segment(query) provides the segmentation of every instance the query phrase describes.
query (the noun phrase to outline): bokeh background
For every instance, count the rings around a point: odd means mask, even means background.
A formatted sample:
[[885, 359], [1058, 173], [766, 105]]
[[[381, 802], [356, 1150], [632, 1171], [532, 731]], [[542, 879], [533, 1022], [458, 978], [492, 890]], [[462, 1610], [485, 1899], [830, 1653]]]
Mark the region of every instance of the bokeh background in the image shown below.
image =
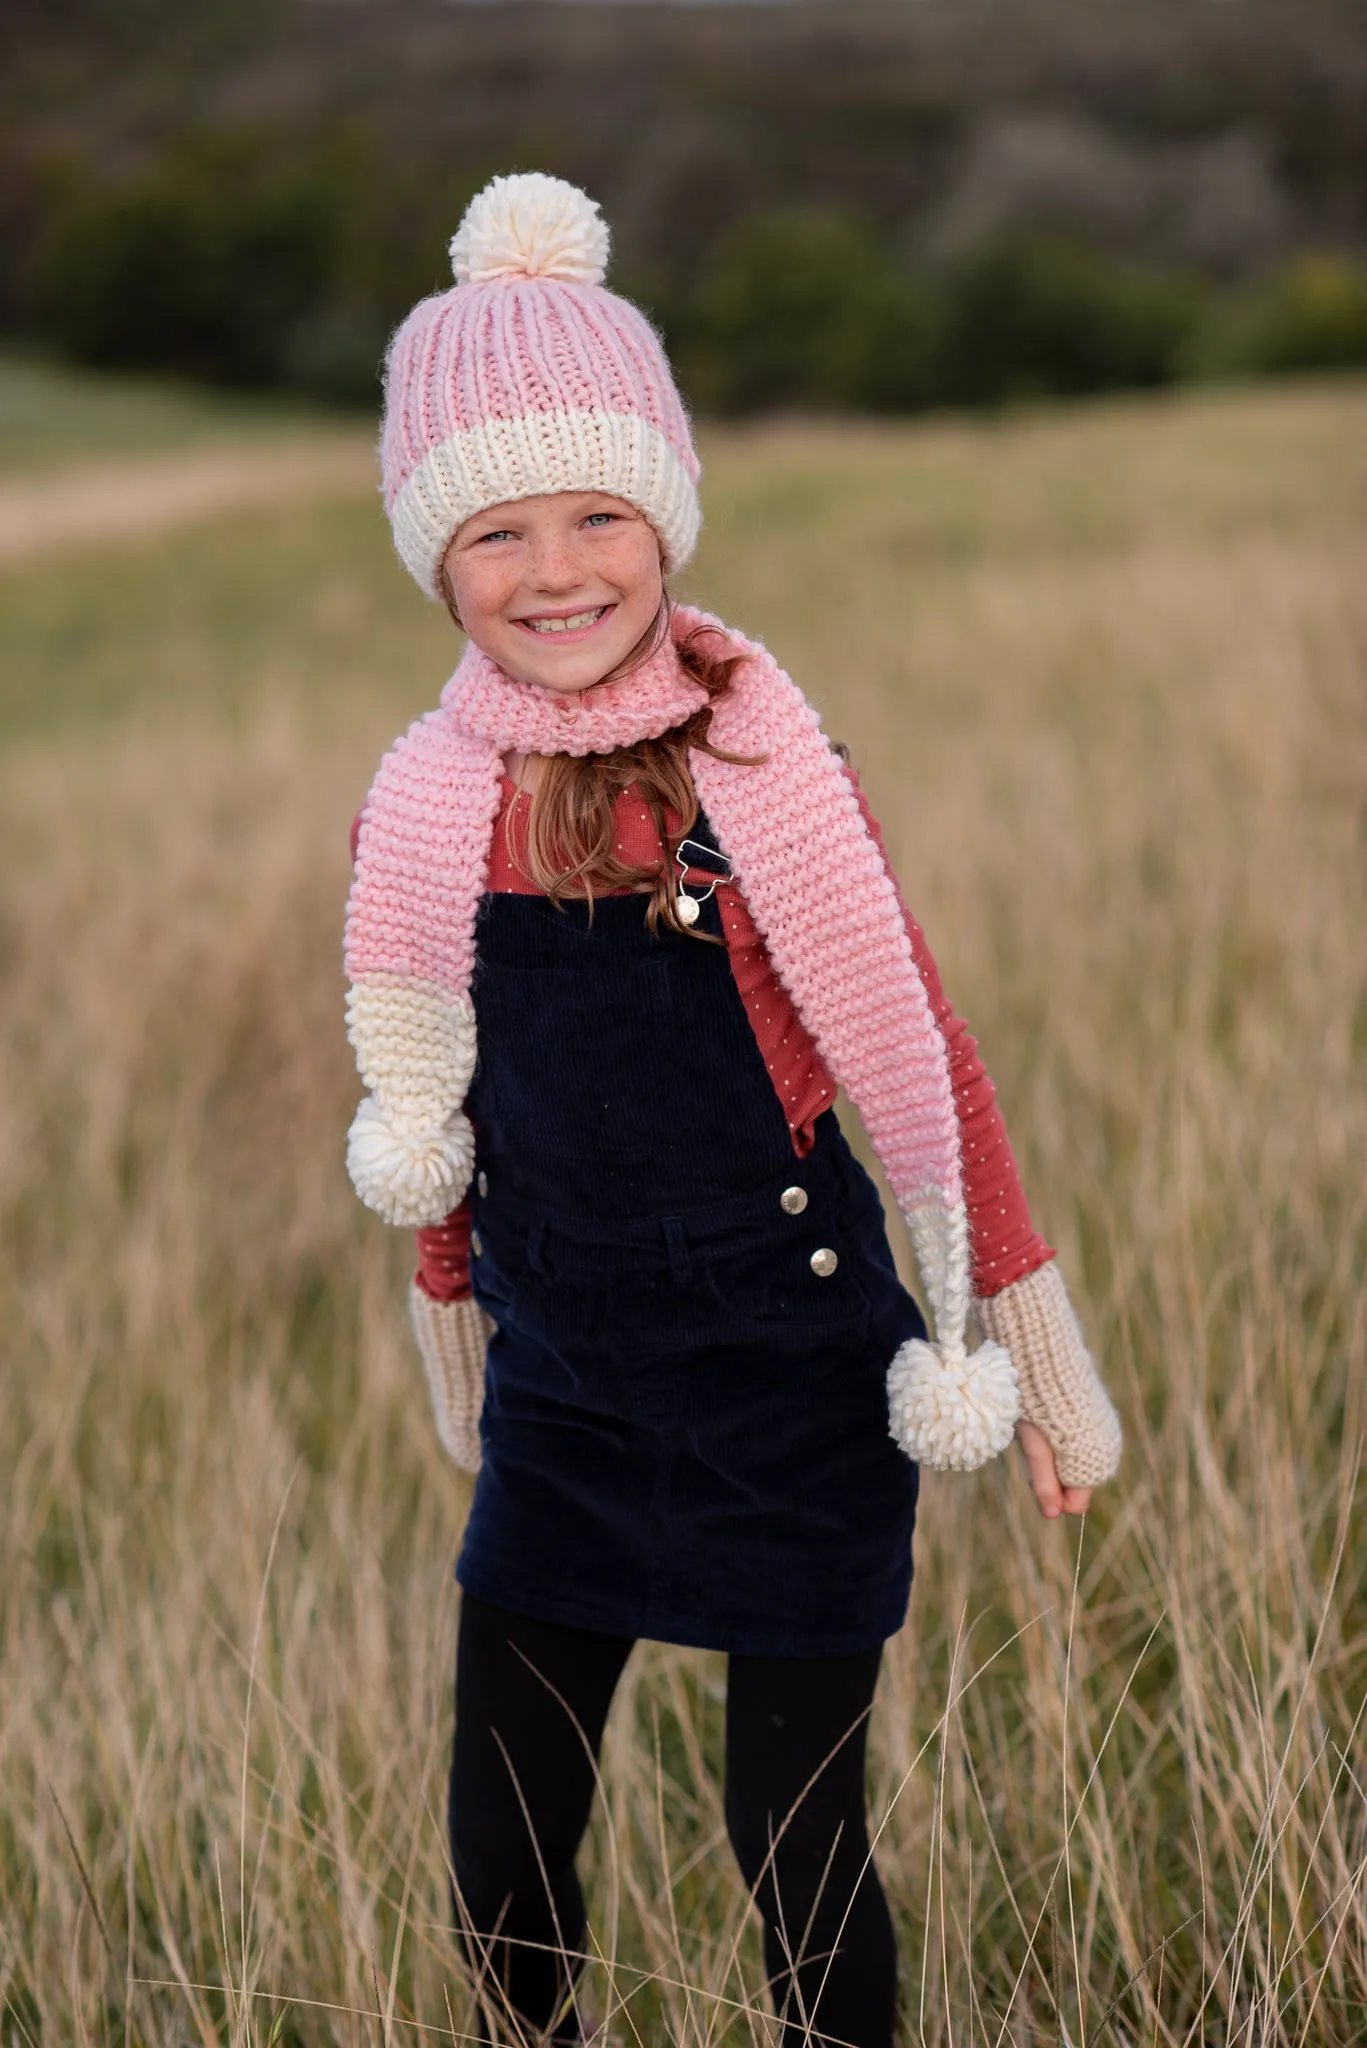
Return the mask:
[[617, 282], [658, 319], [695, 403], [730, 414], [793, 405], [897, 412], [1355, 364], [1367, 361], [1367, 58], [1356, 0], [1159, 0], [1142, 8], [1035, 0], [818, 5], [467, 5], [405, 0], [10, 0], [1, 32], [0, 321], [86, 362], [166, 370], [374, 405], [376, 356], [407, 306], [447, 278], [443, 249], [468, 197], [491, 175], [515, 165], [546, 168], [587, 186], [603, 203], [615, 233]]
[[[443, 1776], [464, 1480], [441, 1460], [403, 1313], [410, 1247], [356, 1204], [341, 1159], [357, 1086], [341, 1023], [340, 933], [350, 821], [382, 748], [436, 696], [460, 643], [395, 562], [374, 487], [376, 369], [391, 322], [447, 274], [445, 242], [487, 175], [537, 166], [585, 183], [615, 229], [614, 277], [665, 330], [699, 423], [707, 528], [682, 591], [768, 641], [849, 746], [955, 1000], [981, 1035], [1028, 1182], [1127, 1422], [1126, 1466], [1081, 1527], [1041, 1523], [1014, 1455], [977, 1476], [926, 1479], [910, 1623], [889, 1649], [876, 1712], [869, 1794], [904, 1957], [907, 2042], [1354, 2043], [1367, 2034], [1367, 1598], [1362, 1513], [1367, 1001], [1367, 20], [1350, 0], [1015, 0], [593, 5], [407, 0], [10, 0], [0, 20], [0, 1320], [0, 2042], [447, 2042], [469, 2037], [472, 2005], [447, 1927]], [[615, 1704], [589, 1850], [593, 1996], [623, 2044], [768, 2042], [758, 1945], [719, 1809], [723, 1661], [642, 1645]]]

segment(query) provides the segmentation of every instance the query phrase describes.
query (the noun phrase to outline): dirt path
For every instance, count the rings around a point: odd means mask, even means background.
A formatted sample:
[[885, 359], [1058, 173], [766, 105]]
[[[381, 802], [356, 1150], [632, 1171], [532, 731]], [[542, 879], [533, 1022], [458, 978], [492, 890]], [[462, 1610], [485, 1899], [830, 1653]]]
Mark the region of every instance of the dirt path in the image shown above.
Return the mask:
[[105, 545], [176, 530], [240, 512], [298, 503], [336, 492], [361, 492], [376, 485], [374, 451], [361, 437], [254, 450], [228, 449], [106, 462], [41, 480], [18, 478], [0, 482], [0, 568], [25, 564], [71, 549]]

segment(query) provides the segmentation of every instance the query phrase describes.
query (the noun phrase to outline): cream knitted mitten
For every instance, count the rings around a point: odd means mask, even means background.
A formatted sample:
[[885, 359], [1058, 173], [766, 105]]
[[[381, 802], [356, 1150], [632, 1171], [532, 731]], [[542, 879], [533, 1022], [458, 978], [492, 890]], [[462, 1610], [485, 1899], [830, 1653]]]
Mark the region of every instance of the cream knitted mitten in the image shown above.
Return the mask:
[[451, 1302], [433, 1300], [414, 1280], [410, 1287], [410, 1317], [428, 1380], [436, 1423], [442, 1445], [455, 1463], [470, 1474], [478, 1471], [481, 1460], [479, 1420], [483, 1402], [487, 1343], [493, 1324], [473, 1297]]
[[1022, 1417], [1038, 1426], [1053, 1450], [1061, 1484], [1088, 1489], [1113, 1477], [1118, 1467], [1123, 1437], [1119, 1417], [1098, 1375], [1083, 1338], [1056, 1260], [1051, 1260], [993, 1296], [979, 1299], [975, 1306], [986, 1334], [1007, 1348], [1018, 1373]]

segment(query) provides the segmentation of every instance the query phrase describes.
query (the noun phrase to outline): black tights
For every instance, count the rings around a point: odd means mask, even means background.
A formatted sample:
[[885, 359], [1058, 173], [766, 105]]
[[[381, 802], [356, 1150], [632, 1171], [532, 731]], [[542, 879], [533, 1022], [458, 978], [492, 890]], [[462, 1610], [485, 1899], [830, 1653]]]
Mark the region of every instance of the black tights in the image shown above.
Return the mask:
[[[592, 1808], [593, 1769], [614, 1688], [633, 1645], [629, 1639], [516, 1616], [465, 1592], [462, 1599], [456, 1682], [456, 1729], [450, 1788], [450, 1833], [463, 1945], [488, 2001], [504, 2018], [509, 2039], [537, 2040], [566, 2003], [574, 1969], [564, 1958], [584, 1949], [587, 1922], [574, 1859]], [[765, 1963], [785, 2043], [890, 2048], [894, 2024], [896, 1953], [887, 1905], [869, 1854], [864, 1785], [867, 1720], [881, 1654], [875, 1650], [819, 1660], [731, 1656], [727, 1695], [725, 1812], [731, 1843], [763, 1918]], [[572, 2004], [550, 2038], [559, 2045], [581, 2039]]]

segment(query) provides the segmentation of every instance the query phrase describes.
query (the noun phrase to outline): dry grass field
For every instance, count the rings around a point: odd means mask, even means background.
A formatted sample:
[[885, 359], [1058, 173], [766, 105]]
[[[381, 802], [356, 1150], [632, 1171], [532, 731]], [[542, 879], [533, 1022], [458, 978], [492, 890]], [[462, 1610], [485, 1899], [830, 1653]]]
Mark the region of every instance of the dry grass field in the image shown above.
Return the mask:
[[[908, 2043], [1347, 2044], [1367, 2037], [1367, 1546], [1362, 1539], [1367, 1131], [1367, 388], [1349, 385], [1131, 404], [976, 425], [782, 426], [705, 437], [707, 540], [686, 591], [770, 641], [850, 745], [955, 998], [983, 1038], [1042, 1226], [1057, 1245], [1128, 1426], [1125, 1468], [1081, 1527], [1039, 1520], [1018, 1458], [925, 1484], [911, 1620], [886, 1657], [869, 1789], [904, 1955]], [[463, 1479], [442, 1461], [403, 1318], [408, 1246], [359, 1208], [341, 1162], [356, 1086], [341, 1026], [340, 925], [348, 823], [381, 748], [437, 692], [457, 645], [394, 564], [372, 494], [338, 474], [312, 499], [205, 507], [182, 533], [76, 533], [0, 576], [0, 1328], [0, 2039], [8, 2044], [437, 2043], [465, 2036], [471, 2009], [448, 1936], [442, 1803]], [[615, 1704], [589, 1854], [596, 1991], [621, 2042], [719, 2048], [766, 2041], [756, 1935], [726, 1846], [717, 1777], [724, 1667], [718, 1658], [642, 1645]], [[11, 476], [91, 451], [199, 459], [195, 420], [56, 391], [43, 432], [10, 457]]]

